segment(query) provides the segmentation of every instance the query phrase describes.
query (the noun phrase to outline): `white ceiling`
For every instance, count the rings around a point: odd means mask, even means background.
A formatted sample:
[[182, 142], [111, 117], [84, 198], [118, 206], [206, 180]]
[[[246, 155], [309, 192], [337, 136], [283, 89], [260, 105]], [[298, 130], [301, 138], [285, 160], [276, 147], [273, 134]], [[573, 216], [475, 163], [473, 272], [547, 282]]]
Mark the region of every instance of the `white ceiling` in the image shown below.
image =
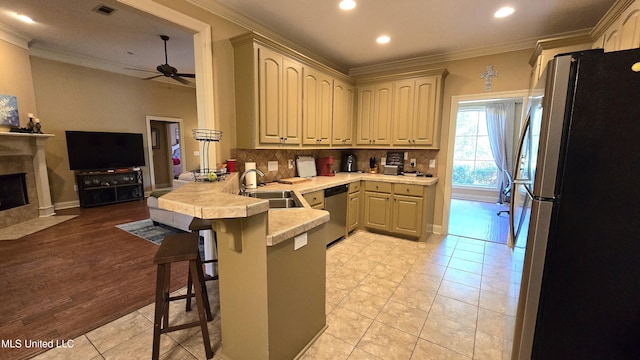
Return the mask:
[[[518, 47], [531, 49], [537, 40], [565, 33], [591, 29], [613, 4], [615, 0], [484, 0], [357, 0], [357, 8], [347, 13], [338, 8], [338, 1], [259, 0], [188, 0], [206, 7], [232, 9], [230, 17], [225, 10], [225, 20], [217, 17], [213, 29], [214, 40], [225, 39], [247, 31], [237, 24], [256, 29], [272, 31], [332, 61], [346, 69], [408, 58], [447, 54], [476, 49], [486, 50]], [[194, 73], [193, 38], [191, 33], [174, 25], [140, 12], [114, 0], [1, 0], [0, 5], [0, 30], [15, 32], [29, 39], [29, 46], [32, 52], [39, 56], [80, 59], [79, 63], [91, 66], [100, 62], [108, 64], [111, 70], [145, 78], [154, 74], [141, 71], [127, 72], [125, 68], [145, 69], [151, 71], [164, 62], [164, 49], [160, 34], [169, 35], [168, 48], [169, 63], [183, 73]], [[507, 4], [516, 8], [515, 14], [506, 19], [495, 19], [492, 15], [500, 7]], [[22, 23], [11, 16], [11, 12], [28, 15], [37, 23], [29, 25]], [[115, 8], [115, 12], [109, 16], [98, 14], [92, 10], [102, 4]], [[391, 43], [383, 46], [375, 44], [375, 38], [383, 32], [391, 37]]]

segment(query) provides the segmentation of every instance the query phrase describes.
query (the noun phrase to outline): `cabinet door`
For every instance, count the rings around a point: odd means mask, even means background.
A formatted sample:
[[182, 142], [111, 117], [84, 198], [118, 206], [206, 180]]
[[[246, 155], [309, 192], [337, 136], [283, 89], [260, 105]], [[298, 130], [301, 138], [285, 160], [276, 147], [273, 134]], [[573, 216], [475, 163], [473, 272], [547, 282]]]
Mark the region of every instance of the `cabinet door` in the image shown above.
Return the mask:
[[375, 86], [374, 99], [374, 107], [372, 117], [372, 136], [374, 145], [389, 145], [391, 142], [391, 131], [393, 90], [392, 83], [383, 83]]
[[374, 85], [364, 86], [358, 88], [357, 105], [357, 120], [356, 125], [357, 136], [356, 143], [359, 145], [367, 145], [372, 144], [373, 139], [372, 136], [372, 132], [373, 103]]
[[415, 83], [415, 90], [413, 118], [413, 145], [436, 145], [435, 141], [436, 127], [436, 117], [437, 103], [436, 103], [438, 84], [438, 77], [426, 77], [417, 80]]
[[333, 92], [333, 79], [318, 71], [311, 69], [305, 68], [304, 75], [303, 118], [303, 144], [311, 145], [330, 144], [331, 132]]
[[301, 144], [302, 120], [303, 115], [302, 108], [303, 77], [302, 72], [302, 65], [299, 63], [284, 57], [282, 66], [283, 70], [282, 103], [282, 112], [281, 135], [285, 144]]
[[348, 214], [347, 227], [349, 232], [354, 230], [358, 228], [361, 208], [361, 202], [360, 191], [349, 194], [348, 205]]
[[352, 145], [353, 118], [354, 100], [354, 88], [339, 81], [334, 81], [333, 100], [332, 145]]
[[398, 81], [394, 82], [393, 116], [394, 125], [392, 130], [393, 132], [393, 141], [394, 145], [412, 145], [415, 135], [413, 130], [414, 108], [414, 90], [415, 80], [410, 80]]
[[393, 218], [391, 231], [395, 233], [411, 236], [418, 237], [422, 236], [422, 228], [424, 224], [422, 217], [423, 201], [423, 197], [418, 197], [395, 195], [393, 201]]
[[265, 48], [259, 48], [258, 62], [259, 84], [259, 125], [260, 133], [259, 135], [260, 143], [271, 144], [278, 144], [282, 142], [281, 128], [282, 102], [281, 96], [282, 94], [282, 56], [272, 51]]
[[391, 195], [382, 193], [369, 192], [365, 192], [365, 227], [381, 230], [389, 231], [390, 227], [390, 216], [391, 210], [390, 201]]

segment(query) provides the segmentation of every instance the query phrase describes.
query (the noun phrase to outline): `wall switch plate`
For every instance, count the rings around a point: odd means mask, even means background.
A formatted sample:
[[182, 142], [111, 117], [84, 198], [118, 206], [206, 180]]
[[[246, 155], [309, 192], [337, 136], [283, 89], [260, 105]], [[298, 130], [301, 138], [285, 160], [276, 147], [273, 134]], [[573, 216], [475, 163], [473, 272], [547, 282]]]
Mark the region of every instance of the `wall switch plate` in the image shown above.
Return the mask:
[[194, 151], [193, 154], [195, 156], [199, 156], [200, 154], [200, 152], [198, 151]]
[[294, 160], [292, 159], [288, 159], [288, 167], [289, 169], [293, 169], [294, 165]]
[[412, 167], [412, 168], [416, 166], [416, 159], [413, 159], [413, 157], [410, 161], [410, 167]]
[[386, 165], [386, 157], [381, 157], [380, 164], [382, 166]]
[[274, 171], [278, 171], [278, 161], [268, 161], [268, 171], [270, 172]]
[[77, 184], [74, 184], [74, 191], [77, 192], [78, 191], [78, 187]]
[[408, 160], [408, 152], [404, 152], [404, 160]]
[[430, 161], [429, 159], [429, 168], [435, 168], [436, 166], [436, 161], [435, 159], [431, 159]]
[[294, 250], [297, 250], [307, 245], [307, 233], [304, 233], [295, 237], [294, 238]]

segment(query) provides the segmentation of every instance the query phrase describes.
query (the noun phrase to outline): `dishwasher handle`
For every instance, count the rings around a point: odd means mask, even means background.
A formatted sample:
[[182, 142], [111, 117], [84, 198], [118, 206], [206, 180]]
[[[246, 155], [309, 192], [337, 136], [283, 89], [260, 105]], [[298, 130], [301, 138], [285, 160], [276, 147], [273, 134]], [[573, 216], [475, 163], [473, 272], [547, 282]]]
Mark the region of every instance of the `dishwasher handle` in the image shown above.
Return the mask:
[[342, 185], [325, 189], [324, 193], [325, 197], [328, 197], [348, 192], [348, 186], [349, 185], [346, 184]]

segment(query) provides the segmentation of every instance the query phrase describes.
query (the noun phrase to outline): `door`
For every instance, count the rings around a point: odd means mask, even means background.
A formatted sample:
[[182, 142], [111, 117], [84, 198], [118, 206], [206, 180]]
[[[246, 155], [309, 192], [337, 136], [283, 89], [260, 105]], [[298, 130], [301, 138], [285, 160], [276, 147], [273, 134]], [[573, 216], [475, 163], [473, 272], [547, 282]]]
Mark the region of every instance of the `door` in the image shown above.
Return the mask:
[[279, 54], [264, 48], [259, 48], [258, 62], [259, 90], [259, 103], [260, 143], [271, 144], [277, 144], [282, 142], [281, 128], [282, 84], [282, 58]]
[[373, 139], [372, 136], [373, 101], [374, 85], [370, 85], [368, 86], [364, 86], [358, 87], [357, 108], [357, 128], [356, 126], [357, 136], [356, 143], [359, 145], [363, 145], [372, 144]]
[[358, 228], [359, 222], [361, 205], [360, 196], [360, 191], [353, 193], [349, 194], [348, 207], [348, 224], [347, 222], [348, 231], [354, 230]]
[[281, 126], [282, 130], [280, 136], [283, 137], [282, 142], [286, 144], [301, 144], [302, 122], [302, 100], [303, 84], [302, 65], [299, 63], [284, 57], [282, 65], [283, 71], [282, 102], [282, 122]]

